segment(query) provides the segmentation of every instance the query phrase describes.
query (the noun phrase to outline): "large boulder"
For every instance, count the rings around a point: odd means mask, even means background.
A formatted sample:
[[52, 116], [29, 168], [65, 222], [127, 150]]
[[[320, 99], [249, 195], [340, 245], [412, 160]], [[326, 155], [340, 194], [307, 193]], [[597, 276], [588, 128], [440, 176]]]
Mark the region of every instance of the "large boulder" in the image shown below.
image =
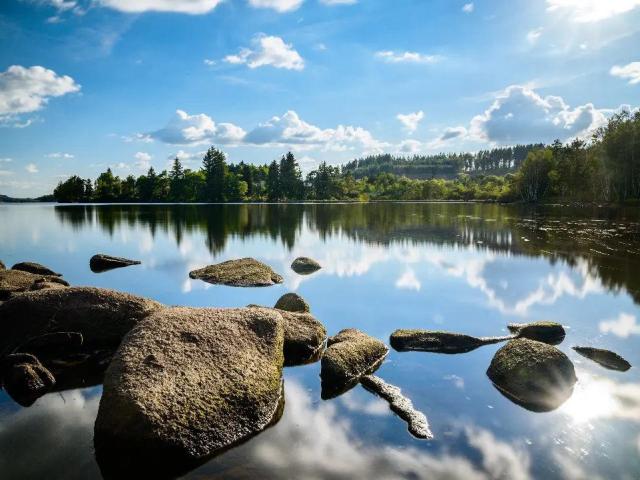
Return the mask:
[[4, 388], [11, 397], [20, 405], [26, 407], [30, 406], [39, 398], [52, 390], [55, 384], [55, 380], [53, 376], [38, 360], [35, 356], [27, 354], [13, 354], [4, 358], [1, 363], [0, 372], [0, 379]]
[[511, 337], [494, 337], [480, 338], [462, 334], [448, 332], [416, 329], [412, 330], [406, 329], [399, 329], [392, 333], [390, 340], [390, 344], [395, 350], [403, 352], [408, 351], [417, 351], [454, 354], [469, 352], [481, 346], [495, 343], [503, 341]]
[[252, 258], [242, 258], [244, 259], [231, 260], [192, 271], [188, 274], [191, 279], [199, 279], [212, 284], [219, 284], [238, 287], [258, 287], [269, 286], [283, 282], [283, 278], [278, 274], [269, 266]]
[[284, 346], [285, 366], [291, 366], [298, 365], [312, 362], [317, 360], [322, 351], [327, 335], [324, 325], [309, 313], [291, 312], [283, 310], [266, 308], [255, 305], [249, 305], [248, 308], [260, 308], [273, 311], [280, 315], [282, 319], [284, 331]]
[[295, 293], [288, 293], [280, 297], [274, 306], [274, 308], [291, 312], [299, 312], [306, 313], [310, 312], [310, 308], [308, 303], [299, 295]]
[[84, 341], [83, 348], [92, 350], [99, 347], [117, 346], [125, 334], [138, 322], [163, 307], [160, 303], [137, 296], [106, 289], [87, 287], [71, 287], [59, 290], [50, 289], [23, 293], [12, 298], [0, 306], [0, 357], [14, 351], [20, 351], [21, 347], [30, 339], [51, 333], [62, 332], [76, 332], [82, 335]]
[[383, 342], [356, 329], [346, 329], [341, 331], [336, 335], [328, 339], [328, 346], [323, 355], [321, 363], [322, 397], [326, 399], [334, 397], [343, 393], [358, 383], [361, 377], [372, 373], [381, 365], [388, 352], [387, 346]]
[[63, 275], [56, 272], [45, 266], [38, 263], [32, 262], [21, 262], [12, 266], [11, 270], [16, 270], [23, 271], [31, 273], [38, 275], [43, 275], [60, 277]]
[[68, 286], [68, 283], [56, 276], [39, 275], [19, 270], [8, 270], [0, 270], [0, 301], [8, 299], [15, 294], [31, 290], [35, 283], [44, 281], [62, 284]]
[[291, 267], [293, 271], [301, 275], [307, 275], [313, 273], [322, 268], [320, 264], [316, 261], [310, 258], [306, 257], [298, 257], [292, 262]]
[[141, 264], [141, 262], [136, 260], [132, 260], [120, 257], [116, 257], [103, 254], [95, 254], [90, 260], [90, 269], [95, 273], [99, 273], [118, 268]]
[[564, 340], [566, 333], [564, 327], [559, 323], [548, 321], [539, 321], [537, 322], [522, 324], [509, 324], [508, 327], [509, 331], [519, 338], [526, 338], [539, 341], [553, 345], [558, 345]]
[[608, 350], [591, 347], [572, 347], [575, 351], [584, 357], [589, 359], [608, 369], [624, 372], [629, 370], [631, 368], [631, 364], [621, 356], [614, 352]]
[[496, 353], [487, 371], [488, 376], [501, 393], [514, 402], [532, 411], [548, 411], [556, 409], [570, 397], [577, 379], [573, 364], [565, 354], [556, 348], [545, 343], [522, 338], [510, 341]]
[[105, 375], [103, 393], [95, 426], [94, 440], [98, 462], [106, 478], [131, 478], [133, 472], [142, 471], [145, 477], [167, 478], [260, 432], [279, 415], [282, 396], [282, 378], [284, 333], [281, 319], [275, 311], [253, 308], [236, 309], [170, 308], [156, 313], [137, 325], [124, 339]]

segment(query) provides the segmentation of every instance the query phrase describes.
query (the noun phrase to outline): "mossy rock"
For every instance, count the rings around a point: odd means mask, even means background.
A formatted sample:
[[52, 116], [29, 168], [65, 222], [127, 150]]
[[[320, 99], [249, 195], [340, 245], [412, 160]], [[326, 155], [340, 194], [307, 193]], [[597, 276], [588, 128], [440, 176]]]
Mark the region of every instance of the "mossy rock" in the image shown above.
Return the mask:
[[30, 291], [35, 283], [43, 281], [59, 283], [67, 286], [70, 284], [56, 276], [39, 275], [19, 270], [8, 270], [0, 270], [0, 300], [6, 300], [18, 293]]
[[189, 277], [193, 279], [199, 279], [212, 284], [220, 284], [229, 286], [244, 287], [256, 287], [269, 286], [282, 283], [283, 279], [280, 275], [274, 272], [271, 267], [252, 258], [242, 258], [244, 259], [230, 260], [189, 272]]
[[55, 385], [55, 379], [49, 370], [44, 367], [35, 356], [22, 353], [8, 355], [3, 359], [0, 374], [0, 378], [4, 388], [11, 398], [24, 407], [30, 407], [36, 400], [52, 390]]
[[295, 293], [288, 293], [279, 298], [274, 307], [274, 308], [291, 312], [308, 313], [310, 312], [310, 307], [308, 303], [299, 295]]
[[625, 372], [631, 368], [631, 364], [621, 356], [614, 352], [608, 350], [590, 347], [573, 347], [574, 350], [581, 355], [597, 363], [607, 369]]
[[320, 264], [316, 261], [310, 258], [306, 257], [297, 257], [292, 263], [291, 267], [293, 271], [297, 273], [302, 275], [306, 275], [314, 273], [322, 268]]
[[44, 275], [51, 276], [60, 277], [63, 275], [56, 272], [45, 266], [38, 263], [32, 262], [21, 262], [12, 266], [11, 270], [17, 270], [35, 274], [38, 275]]
[[118, 478], [114, 470], [122, 473], [157, 471], [165, 478], [193, 464], [207, 459], [257, 434], [277, 419], [281, 405], [284, 332], [281, 319], [275, 311], [254, 308], [232, 309], [192, 308], [169, 308], [157, 312], [139, 324], [125, 337], [105, 375], [104, 388], [96, 421], [94, 441], [98, 463], [107, 477]]
[[322, 398], [332, 398], [345, 392], [354, 386], [362, 376], [373, 373], [382, 363], [388, 352], [387, 346], [383, 342], [356, 329], [346, 329], [328, 339], [328, 346], [322, 357], [321, 364]]
[[101, 273], [113, 269], [142, 264], [137, 260], [131, 260], [126, 258], [118, 257], [102, 254], [95, 254], [90, 260], [90, 269], [95, 273]]
[[456, 333], [439, 331], [415, 329], [401, 329], [393, 332], [390, 338], [390, 344], [395, 350], [403, 352], [408, 351], [417, 351], [452, 354], [465, 353], [487, 344], [504, 340], [504, 338], [494, 338], [484, 339]]
[[559, 323], [548, 321], [540, 321], [536, 322], [523, 324], [509, 324], [508, 329], [519, 338], [526, 338], [539, 341], [553, 345], [558, 345], [564, 340], [566, 333], [564, 327]]
[[565, 354], [556, 348], [545, 343], [527, 339], [519, 338], [509, 342], [496, 353], [487, 371], [488, 376], [496, 387], [509, 399], [529, 410], [540, 412], [555, 410], [571, 396], [576, 380], [575, 370], [573, 364]]

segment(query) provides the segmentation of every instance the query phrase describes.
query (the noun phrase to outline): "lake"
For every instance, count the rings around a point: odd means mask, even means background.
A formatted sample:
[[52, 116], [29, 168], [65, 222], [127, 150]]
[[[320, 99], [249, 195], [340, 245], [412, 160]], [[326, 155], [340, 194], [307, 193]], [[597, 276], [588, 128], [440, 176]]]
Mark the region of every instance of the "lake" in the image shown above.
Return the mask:
[[[389, 410], [389, 406], [359, 385], [336, 399], [320, 400], [320, 363], [285, 369], [285, 405], [282, 419], [266, 431], [188, 473], [185, 478], [339, 479], [343, 478], [478, 479], [638, 479], [640, 474], [640, 233], [639, 209], [549, 206], [536, 208], [482, 204], [432, 203], [382, 203], [378, 204], [196, 205], [0, 205], [0, 258], [8, 266], [25, 260], [40, 262], [61, 273], [73, 285], [89, 285], [116, 289], [148, 297], [170, 305], [237, 307], [249, 304], [273, 305], [282, 294], [292, 291], [303, 296], [331, 335], [351, 326], [387, 342], [397, 328], [426, 328], [484, 336], [505, 335], [507, 323], [552, 320], [567, 326], [567, 337], [559, 347], [574, 363], [578, 381], [570, 398], [556, 410], [538, 414], [512, 402], [495, 388], [485, 373], [499, 345], [491, 345], [460, 355], [392, 351], [376, 374], [399, 388], [428, 417], [435, 439], [417, 440], [408, 433], [406, 424]], [[0, 479], [85, 479], [102, 478], [93, 454], [93, 428], [101, 393], [100, 386], [46, 395], [29, 408], [21, 408], [0, 391]], [[284, 284], [266, 288], [236, 288], [210, 285], [187, 277], [189, 271], [209, 264], [249, 256], [269, 264], [284, 277]], [[612, 349], [637, 367], [624, 373], [607, 370], [571, 350], [577, 345]], [[89, 258], [98, 252], [142, 260], [142, 265], [96, 274], [89, 269]], [[290, 270], [291, 261], [300, 255], [315, 258], [324, 268], [315, 274], [303, 277]]]

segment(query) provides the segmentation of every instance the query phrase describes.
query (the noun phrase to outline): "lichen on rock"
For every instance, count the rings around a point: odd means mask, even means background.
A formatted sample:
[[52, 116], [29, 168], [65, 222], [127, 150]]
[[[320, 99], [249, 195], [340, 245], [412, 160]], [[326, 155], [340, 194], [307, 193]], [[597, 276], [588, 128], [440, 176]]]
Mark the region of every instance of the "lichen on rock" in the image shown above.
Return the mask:
[[229, 286], [244, 287], [256, 287], [269, 286], [283, 282], [283, 278], [278, 274], [269, 266], [252, 258], [244, 258], [236, 260], [231, 260], [192, 271], [188, 274], [191, 279], [199, 279], [212, 284], [220, 284]]

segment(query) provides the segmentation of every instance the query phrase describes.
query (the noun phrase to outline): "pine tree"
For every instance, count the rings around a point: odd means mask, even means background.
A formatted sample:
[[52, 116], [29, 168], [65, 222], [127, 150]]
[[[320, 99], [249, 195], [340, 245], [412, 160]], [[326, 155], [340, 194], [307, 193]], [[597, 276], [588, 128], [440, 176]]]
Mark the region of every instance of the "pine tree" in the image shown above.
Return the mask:
[[304, 187], [300, 170], [294, 155], [290, 151], [280, 160], [280, 187], [282, 196], [288, 200], [297, 199], [301, 199], [303, 195], [303, 191]]
[[267, 185], [267, 196], [268, 200], [272, 201], [276, 201], [280, 200], [281, 196], [280, 183], [280, 172], [278, 164], [275, 160], [269, 165], [266, 183]]
[[203, 159], [203, 169], [206, 181], [204, 196], [204, 200], [210, 202], [221, 202], [225, 201], [225, 182], [228, 171], [226, 163], [225, 154], [221, 151], [211, 147], [206, 153]]
[[185, 201], [185, 173], [178, 156], [174, 160], [172, 168], [169, 174], [170, 188], [170, 195], [169, 193], [170, 200], [176, 202]]

